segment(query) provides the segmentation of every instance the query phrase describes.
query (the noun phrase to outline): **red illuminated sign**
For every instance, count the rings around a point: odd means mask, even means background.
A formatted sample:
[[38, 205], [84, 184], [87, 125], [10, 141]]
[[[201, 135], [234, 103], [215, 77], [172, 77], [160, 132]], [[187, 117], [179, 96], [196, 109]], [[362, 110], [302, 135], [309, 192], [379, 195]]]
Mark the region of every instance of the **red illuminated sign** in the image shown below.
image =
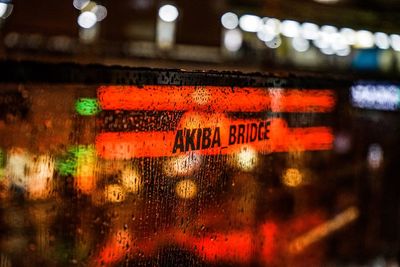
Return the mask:
[[141, 157], [153, 157], [174, 156], [193, 151], [206, 155], [230, 154], [238, 152], [244, 147], [249, 147], [255, 151], [262, 153], [281, 152], [293, 150], [324, 150], [331, 149], [333, 141], [333, 135], [330, 127], [289, 128], [284, 120], [279, 118], [261, 119], [232, 119], [227, 117], [226, 112], [259, 112], [263, 111], [282, 112], [302, 112], [323, 113], [332, 111], [336, 102], [334, 94], [331, 90], [305, 90], [274, 88], [270, 89], [211, 86], [183, 86], [161, 85], [146, 85], [144, 86], [101, 86], [98, 90], [98, 99], [103, 110], [145, 110], [168, 111], [186, 111], [175, 130], [140, 132], [104, 132], [99, 134], [96, 139], [96, 151], [102, 157], [108, 159], [125, 159]]
[[102, 110], [147, 110], [180, 111], [197, 110], [219, 112], [258, 112], [262, 111], [283, 112], [329, 112], [333, 110], [336, 101], [334, 94], [331, 90], [307, 90], [272, 88], [268, 89], [264, 88], [235, 87], [221, 86], [184, 86], [162, 85], [147, 85], [143, 86], [101, 86], [98, 90], [98, 97]]
[[[190, 131], [182, 132], [182, 137], [179, 137], [178, 131], [130, 132], [108, 132], [99, 134], [96, 139], [96, 148], [99, 155], [104, 158], [109, 159], [125, 159], [139, 157], [151, 157], [174, 156], [190, 151], [197, 151], [201, 154], [208, 155], [229, 154], [237, 152], [244, 146], [248, 146], [261, 153], [282, 152], [292, 150], [324, 150], [331, 149], [333, 141], [333, 135], [331, 129], [326, 127], [288, 128], [286, 122], [281, 119], [270, 119], [268, 127], [261, 131], [262, 135], [261, 139], [252, 140], [250, 135], [239, 135], [239, 133], [232, 135], [232, 131], [228, 132], [227, 130], [238, 125], [251, 125], [265, 123], [265, 121], [250, 120], [232, 121], [231, 127], [220, 130], [220, 143], [218, 143], [212, 133], [218, 127], [210, 128], [211, 134], [205, 143], [202, 135], [198, 140], [197, 135], [194, 137], [195, 141], [188, 142], [188, 135], [190, 135]], [[234, 144], [229, 144], [233, 139], [235, 139]], [[178, 142], [177, 139], [183, 139]], [[267, 128], [269, 132], [267, 136]]]

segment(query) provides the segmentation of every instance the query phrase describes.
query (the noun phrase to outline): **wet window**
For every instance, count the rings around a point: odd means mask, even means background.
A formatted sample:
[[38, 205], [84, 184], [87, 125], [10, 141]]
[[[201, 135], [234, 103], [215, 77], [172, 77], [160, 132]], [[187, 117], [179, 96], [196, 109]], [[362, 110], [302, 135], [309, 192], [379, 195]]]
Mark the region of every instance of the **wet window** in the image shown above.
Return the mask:
[[107, 68], [66, 65], [10, 65], [1, 83], [0, 98], [0, 266], [314, 266], [380, 264], [396, 264], [399, 253], [398, 156], [398, 85], [385, 83], [287, 75], [280, 77], [251, 74]]

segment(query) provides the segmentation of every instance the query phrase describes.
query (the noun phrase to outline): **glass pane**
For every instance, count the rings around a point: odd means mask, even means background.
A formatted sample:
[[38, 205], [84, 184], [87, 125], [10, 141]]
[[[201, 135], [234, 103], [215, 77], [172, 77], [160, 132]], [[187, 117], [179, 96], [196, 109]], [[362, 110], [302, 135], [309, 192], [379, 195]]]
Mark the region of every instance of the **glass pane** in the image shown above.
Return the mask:
[[392, 100], [399, 90], [397, 85], [313, 77], [244, 75], [236, 73], [197, 72], [89, 67], [66, 65], [33, 65], [21, 63], [9, 65], [2, 80], [0, 96], [0, 189], [1, 207], [0, 266], [7, 266], [156, 266], [226, 266], [321, 266], [371, 263], [378, 260], [394, 260], [398, 252], [398, 197], [397, 174], [398, 114], [394, 110], [398, 108], [398, 102]]

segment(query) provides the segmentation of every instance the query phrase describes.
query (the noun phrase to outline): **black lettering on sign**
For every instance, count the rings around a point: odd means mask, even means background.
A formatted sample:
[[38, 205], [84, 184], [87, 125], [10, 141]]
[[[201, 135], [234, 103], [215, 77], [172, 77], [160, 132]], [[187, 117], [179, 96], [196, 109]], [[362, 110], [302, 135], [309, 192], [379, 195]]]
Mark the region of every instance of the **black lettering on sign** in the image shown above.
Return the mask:
[[237, 144], [241, 144], [239, 143], [243, 144], [244, 143], [244, 139], [245, 125], [241, 124], [239, 124], [238, 138], [237, 143]]
[[221, 146], [220, 129], [219, 127], [216, 127], [214, 133], [213, 140], [211, 146], [212, 148], [216, 146], [216, 144], [218, 148], [219, 147]]
[[265, 128], [264, 139], [267, 140], [269, 139], [268, 133], [270, 132], [269, 128], [270, 124], [270, 121], [267, 121], [265, 124]]
[[259, 124], [258, 131], [258, 140], [260, 141], [264, 139], [262, 134], [261, 130], [264, 126], [264, 122], [260, 122]]
[[200, 148], [204, 149], [208, 149], [210, 147], [211, 143], [211, 138], [210, 140], [211, 133], [211, 129], [209, 128], [205, 128], [203, 129], [202, 142], [202, 147]]
[[[227, 143], [221, 141], [221, 130], [219, 126], [214, 128], [202, 128], [177, 130], [175, 137], [172, 153], [191, 151], [219, 147], [222, 145]], [[229, 130], [229, 139], [223, 141], [228, 141], [228, 145], [233, 145], [265, 140], [269, 140], [270, 127], [271, 121], [262, 121], [258, 123], [251, 122], [253, 123], [244, 124], [230, 125]]]
[[196, 132], [197, 129], [191, 129], [193, 130], [187, 129], [186, 128], [186, 133], [185, 138], [186, 136], [186, 142], [185, 151], [193, 150], [197, 150], [196, 149], [194, 141]]
[[252, 142], [256, 141], [257, 137], [257, 125], [256, 123], [252, 123], [251, 125], [250, 132], [250, 142]]
[[231, 125], [230, 127], [229, 134], [229, 145], [231, 145], [235, 144], [236, 140], [236, 127], [235, 125]]
[[184, 143], [182, 130], [178, 130], [175, 136], [175, 139], [173, 149], [173, 153], [176, 153], [179, 148], [180, 152], [184, 152]]
[[201, 149], [201, 145], [202, 129], [200, 128], [198, 128], [197, 135], [197, 139], [196, 146], [197, 150]]

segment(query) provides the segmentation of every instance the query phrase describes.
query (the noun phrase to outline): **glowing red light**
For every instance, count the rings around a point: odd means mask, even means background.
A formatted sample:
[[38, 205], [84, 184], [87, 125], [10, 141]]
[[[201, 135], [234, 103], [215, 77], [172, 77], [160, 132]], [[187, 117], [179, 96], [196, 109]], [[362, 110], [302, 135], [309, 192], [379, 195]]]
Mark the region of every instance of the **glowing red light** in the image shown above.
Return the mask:
[[328, 112], [332, 111], [335, 105], [336, 101], [333, 91], [329, 90], [306, 90], [274, 88], [269, 89], [263, 88], [216, 86], [183, 86], [161, 85], [147, 85], [143, 86], [101, 86], [98, 90], [98, 97], [100, 104], [102, 110], [150, 110], [179, 111], [196, 110], [228, 112], [258, 112], [262, 111], [283, 112]]

